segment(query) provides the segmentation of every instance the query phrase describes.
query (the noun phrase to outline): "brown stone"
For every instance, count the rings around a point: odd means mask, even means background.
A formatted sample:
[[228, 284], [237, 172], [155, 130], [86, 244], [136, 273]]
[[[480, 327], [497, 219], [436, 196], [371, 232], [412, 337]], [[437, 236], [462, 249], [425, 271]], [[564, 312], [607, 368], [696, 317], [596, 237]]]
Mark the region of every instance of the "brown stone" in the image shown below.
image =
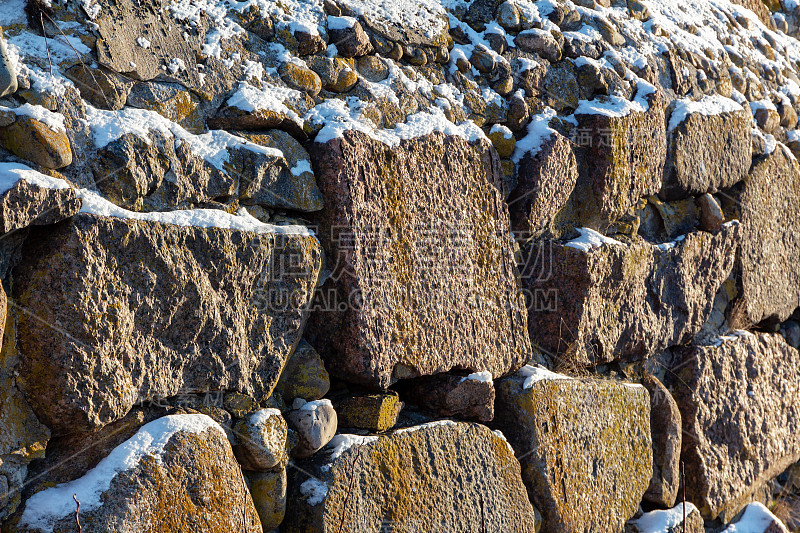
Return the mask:
[[643, 382], [650, 394], [650, 424], [653, 447], [653, 476], [643, 498], [647, 501], [667, 507], [672, 507], [677, 499], [680, 482], [680, 459], [682, 435], [681, 416], [677, 404], [667, 389], [658, 379], [651, 375], [646, 375]]
[[493, 380], [477, 379], [479, 375], [470, 377], [447, 374], [439, 374], [434, 376], [424, 377], [410, 381], [407, 387], [403, 389], [403, 395], [408, 401], [433, 412], [442, 417], [451, 417], [482, 422], [490, 422], [494, 419], [495, 390]]
[[310, 149], [318, 182], [325, 198], [319, 234], [335, 269], [328, 283], [322, 287], [307, 339], [325, 358], [329, 371], [350, 381], [383, 388], [400, 379], [431, 375], [457, 368], [473, 372], [488, 370], [495, 378], [519, 367], [529, 358], [531, 350], [525, 329], [525, 316], [508, 227], [508, 215], [497, 186], [503, 179], [497, 154], [486, 141], [472, 144], [458, 137], [434, 133], [389, 146], [358, 132], [350, 132], [324, 143], [314, 143]]
[[749, 501], [749, 495], [763, 483], [775, 477], [800, 458], [800, 407], [795, 400], [800, 386], [800, 352], [788, 345], [779, 334], [752, 334], [744, 332], [719, 339], [717, 345], [688, 346], [674, 349], [673, 369], [667, 381], [681, 411], [683, 426], [682, 459], [685, 463], [686, 498], [696, 504], [706, 519], [720, 516], [727, 522]]
[[0, 145], [19, 157], [40, 165], [45, 168], [56, 169], [62, 168], [71, 164], [73, 159], [72, 151], [69, 140], [65, 132], [53, 130], [45, 124], [35, 119], [25, 116], [18, 116], [14, 123], [5, 127], [0, 127]]

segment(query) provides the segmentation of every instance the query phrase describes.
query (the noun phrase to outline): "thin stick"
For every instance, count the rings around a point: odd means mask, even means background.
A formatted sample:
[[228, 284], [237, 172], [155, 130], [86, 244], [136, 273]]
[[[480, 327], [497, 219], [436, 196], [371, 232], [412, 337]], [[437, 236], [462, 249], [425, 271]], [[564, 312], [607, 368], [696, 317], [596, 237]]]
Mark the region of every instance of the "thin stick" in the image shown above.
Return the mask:
[[353, 489], [355, 478], [355, 469], [356, 463], [360, 457], [361, 449], [362, 445], [359, 445], [356, 451], [351, 470], [351, 480], [347, 495], [343, 505], [342, 516], [338, 533], [342, 532], [349, 500]]
[[44, 26], [43, 16], [40, 10], [40, 18], [42, 33], [45, 42], [48, 58], [49, 67], [50, 71], [50, 75], [53, 76], [52, 62], [48, 43], [46, 34], [46, 30]]
[[82, 527], [80, 521], [79, 515], [81, 503], [80, 502], [77, 498], [77, 494], [73, 494], [73, 499], [76, 503], [75, 519], [78, 530], [78, 533], [82, 533]]
[[684, 463], [685, 462], [681, 461], [681, 469], [682, 489], [683, 495], [682, 493], [683, 503], [683, 522], [682, 533], [686, 533], [686, 495], [685, 474]]

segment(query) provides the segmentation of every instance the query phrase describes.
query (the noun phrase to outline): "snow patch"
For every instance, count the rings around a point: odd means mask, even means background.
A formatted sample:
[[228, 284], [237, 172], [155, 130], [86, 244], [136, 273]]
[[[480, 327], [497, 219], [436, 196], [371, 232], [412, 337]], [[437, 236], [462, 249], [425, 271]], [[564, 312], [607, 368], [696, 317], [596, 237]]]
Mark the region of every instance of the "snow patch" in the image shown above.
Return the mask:
[[556, 373], [540, 366], [525, 365], [518, 371], [518, 375], [525, 378], [523, 385], [523, 389], [531, 389], [535, 383], [544, 380], [574, 380], [575, 378], [561, 374]]
[[[684, 504], [681, 503], [670, 509], [666, 510], [656, 510], [644, 514], [639, 518], [632, 522], [641, 533], [668, 533], [678, 526], [683, 522], [684, 510]], [[685, 514], [687, 517], [693, 512], [697, 511], [695, 506], [688, 501], [685, 506]]]
[[301, 494], [307, 498], [306, 502], [312, 506], [318, 505], [324, 501], [328, 491], [328, 485], [322, 481], [315, 478], [309, 478], [300, 485], [299, 489]]
[[487, 371], [482, 371], [480, 372], [472, 373], [467, 376], [462, 378], [459, 382], [463, 382], [468, 380], [481, 382], [485, 382], [492, 383], [493, 379], [491, 372]]
[[540, 152], [545, 142], [551, 138], [556, 131], [548, 125], [551, 120], [556, 117], [556, 112], [551, 108], [546, 108], [544, 112], [533, 116], [527, 127], [527, 134], [516, 143], [514, 152], [511, 158], [517, 165], [523, 157], [527, 154], [534, 156]]
[[82, 477], [70, 482], [57, 485], [37, 493], [27, 500], [20, 524], [34, 529], [51, 530], [59, 519], [74, 514], [75, 510], [74, 493], [81, 503], [81, 511], [90, 511], [102, 505], [101, 495], [109, 489], [112, 479], [121, 472], [135, 468], [145, 456], [153, 457], [160, 465], [166, 444], [178, 431], [199, 434], [210, 428], [214, 428], [224, 436], [224, 430], [207, 415], [200, 414], [166, 415], [142, 426], [135, 435], [116, 448], [105, 458]]
[[737, 522], [728, 526], [722, 533], [764, 533], [774, 521], [779, 524], [782, 522], [773, 514], [761, 502], [753, 502], [746, 507], [742, 516]]
[[670, 119], [668, 127], [669, 132], [673, 130], [683, 123], [690, 114], [699, 114], [707, 116], [712, 116], [724, 113], [731, 113], [744, 110], [742, 106], [734, 100], [718, 95], [704, 96], [700, 101], [693, 101], [686, 99], [682, 99], [676, 100]]
[[604, 245], [624, 245], [620, 242], [612, 238], [604, 236], [596, 231], [589, 228], [576, 228], [580, 235], [581, 236], [567, 242], [565, 246], [577, 249], [588, 253], [594, 248], [603, 246]]
[[11, 112], [18, 116], [26, 116], [34, 119], [44, 124], [52, 130], [57, 131], [62, 133], [66, 133], [65, 123], [65, 119], [63, 115], [59, 113], [52, 112], [45, 108], [39, 105], [33, 105], [26, 103], [21, 106], [13, 108], [5, 107], [0, 104], [0, 112]]

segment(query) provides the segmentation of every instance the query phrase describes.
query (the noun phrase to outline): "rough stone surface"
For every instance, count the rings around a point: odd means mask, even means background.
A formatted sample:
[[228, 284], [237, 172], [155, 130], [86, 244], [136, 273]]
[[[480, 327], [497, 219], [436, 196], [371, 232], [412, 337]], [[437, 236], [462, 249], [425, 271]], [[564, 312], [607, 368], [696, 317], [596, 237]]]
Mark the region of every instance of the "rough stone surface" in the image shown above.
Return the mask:
[[301, 474], [293, 482], [286, 519], [280, 529], [286, 533], [313, 532], [338, 532], [344, 518], [343, 531], [379, 531], [387, 526], [397, 531], [426, 531], [471, 532], [484, 521], [487, 531], [533, 532], [537, 529], [535, 513], [526, 495], [517, 460], [505, 440], [483, 426], [476, 424], [441, 422], [408, 428], [380, 437], [337, 436], [331, 445], [311, 459], [300, 464], [303, 470], [314, 475], [317, 479]]
[[76, 197], [74, 189], [51, 189], [38, 186], [23, 179], [18, 181], [12, 188], [0, 195], [0, 232], [5, 233], [24, 228], [31, 225], [44, 225], [53, 224], [69, 217], [78, 212], [81, 207], [81, 200]]
[[281, 468], [278, 472], [246, 472], [245, 474], [252, 499], [260, 520], [263, 531], [267, 533], [278, 527], [283, 521], [286, 509], [287, 483], [287, 474], [285, 468]]
[[237, 443], [234, 448], [237, 460], [245, 469], [255, 471], [265, 471], [275, 467], [285, 458], [288, 426], [278, 410], [270, 409], [261, 409], [236, 422], [233, 428], [233, 432]]
[[374, 432], [383, 432], [395, 426], [398, 416], [403, 405], [396, 392], [359, 396], [349, 396], [337, 399], [335, 403], [339, 427], [364, 429]]
[[372, 51], [372, 47], [369, 38], [357, 20], [351, 27], [328, 29], [330, 43], [335, 45], [339, 54], [343, 57], [347, 58], [364, 56]]
[[[262, 531], [253, 503], [224, 432], [219, 426], [214, 425], [199, 433], [180, 429], [167, 440], [159, 459], [155, 452], [147, 453], [127, 469], [117, 473], [111, 478], [109, 487], [103, 493], [100, 507], [81, 510], [82, 533], [95, 533], [113, 531], [239, 531], [258, 533]], [[61, 533], [78, 532], [72, 510], [68, 515], [57, 519], [52, 525], [52, 530]], [[26, 525], [26, 518], [24, 512], [16, 531], [41, 533], [43, 529]], [[175, 415], [179, 417], [201, 417], [213, 423], [206, 415]]]
[[51, 169], [58, 169], [70, 165], [74, 159], [68, 136], [64, 132], [54, 130], [38, 120], [25, 116], [20, 116], [13, 124], [0, 128], [0, 145], [21, 158]]
[[[171, 396], [183, 391], [236, 390], [259, 396], [271, 393], [285, 361], [298, 339], [308, 313], [304, 307], [316, 285], [321, 259], [316, 238], [167, 225], [82, 214], [52, 228], [32, 234], [25, 246], [25, 259], [14, 272], [14, 298], [28, 313], [17, 313], [22, 368], [21, 387], [43, 421], [57, 433], [98, 428], [123, 416], [138, 399]], [[41, 328], [41, 322], [59, 325], [59, 334]], [[298, 305], [286, 307], [287, 298]], [[75, 382], [86, 383], [85, 387], [74, 387]], [[282, 265], [280, 272], [269, 265]]]
[[797, 435], [800, 424], [800, 409], [794, 399], [798, 393], [800, 369], [800, 352], [787, 345], [780, 335], [746, 333], [720, 339], [719, 346], [689, 346], [674, 349], [673, 378], [668, 381], [681, 412], [683, 424], [682, 458], [685, 462], [687, 499], [695, 503], [706, 518], [721, 517], [729, 521], [749, 501], [748, 497], [762, 483], [776, 476], [800, 458], [800, 440]]
[[721, 189], [728, 188], [746, 177], [751, 164], [752, 144], [750, 140], [752, 124], [750, 112], [743, 110], [710, 115], [699, 113], [691, 113], [674, 129], [669, 131], [669, 143], [668, 156], [664, 172], [664, 183], [659, 194], [663, 199], [672, 200], [705, 193], [714, 193]]
[[18, 86], [16, 70], [8, 52], [7, 45], [2, 35], [0, 35], [0, 97], [12, 94], [17, 91]]
[[571, 143], [564, 137], [554, 132], [534, 156], [527, 154], [520, 161], [517, 170], [518, 185], [511, 193], [508, 200], [512, 229], [522, 235], [536, 237], [547, 229], [558, 212], [565, 207], [578, 179], [578, 174], [575, 157]]
[[338, 420], [336, 412], [328, 399], [306, 403], [298, 408], [290, 410], [286, 415], [286, 419], [292, 430], [296, 432], [299, 438], [299, 443], [291, 450], [292, 456], [300, 458], [307, 457], [313, 454], [327, 444], [337, 432]]
[[414, 404], [434, 412], [439, 416], [446, 417], [451, 417], [482, 422], [490, 422], [494, 417], [495, 391], [493, 381], [487, 381], [448, 374], [440, 374], [435, 376], [425, 377], [412, 380], [404, 391], [403, 397]]
[[670, 346], [687, 342], [699, 332], [712, 309], [714, 295], [732, 270], [740, 238], [740, 224], [733, 222], [716, 235], [699, 231], [688, 234], [682, 241], [660, 247], [641, 241], [630, 244], [604, 244], [585, 251], [556, 243], [529, 244], [525, 249], [523, 281], [532, 299], [533, 308], [529, 314], [531, 339], [566, 364], [592, 365], [615, 360], [641, 360]]
[[285, 365], [279, 381], [275, 388], [275, 392], [281, 395], [285, 401], [290, 402], [297, 398], [301, 398], [308, 401], [320, 399], [327, 393], [330, 387], [330, 378], [321, 358], [314, 348], [302, 338], [294, 352], [289, 357]]
[[741, 297], [732, 313], [731, 326], [742, 328], [769, 318], [776, 318], [783, 322], [800, 304], [800, 263], [797, 259], [800, 255], [800, 219], [796, 215], [800, 210], [800, 168], [795, 160], [780, 145], [774, 153], [755, 162], [738, 199], [739, 216], [742, 223], [742, 241], [738, 268], [741, 272]]
[[682, 427], [680, 411], [674, 399], [664, 385], [655, 376], [647, 375], [642, 382], [650, 394], [650, 424], [653, 447], [653, 476], [643, 498], [647, 501], [667, 507], [672, 507], [677, 500], [680, 481], [680, 459], [682, 436]]
[[642, 197], [656, 193], [661, 188], [662, 176], [667, 150], [666, 132], [664, 118], [666, 99], [660, 91], [643, 97], [648, 103], [646, 111], [630, 110], [623, 116], [611, 116], [604, 114], [585, 114], [576, 112], [577, 132], [585, 131], [589, 135], [577, 143], [578, 168], [580, 174], [576, 191], [579, 195], [581, 216], [585, 225], [596, 226], [615, 219], [623, 215]]
[[522, 474], [532, 501], [543, 514], [542, 533], [566, 533], [592, 531], [622, 531], [625, 521], [634, 515], [652, 476], [652, 454], [649, 418], [650, 400], [645, 387], [610, 381], [553, 378], [533, 381], [526, 389], [527, 374], [519, 372], [497, 382], [497, 408], [495, 422], [509, 439], [522, 462]]
[[[347, 132], [343, 137], [311, 146], [317, 180], [325, 198], [320, 234], [329, 258], [335, 258], [336, 270], [330, 284], [322, 286], [322, 297], [333, 291], [345, 310], [340, 312], [332, 305], [315, 314], [314, 337], [308, 340], [325, 356], [329, 371], [363, 383], [384, 388], [398, 379], [441, 373], [456, 367], [473, 371], [489, 370], [495, 378], [522, 365], [532, 353], [525, 328], [525, 314], [508, 226], [508, 214], [495, 184], [503, 183], [498, 159], [488, 143], [471, 144], [460, 138], [435, 133], [390, 147], [359, 133]], [[482, 302], [480, 308], [469, 302]]]

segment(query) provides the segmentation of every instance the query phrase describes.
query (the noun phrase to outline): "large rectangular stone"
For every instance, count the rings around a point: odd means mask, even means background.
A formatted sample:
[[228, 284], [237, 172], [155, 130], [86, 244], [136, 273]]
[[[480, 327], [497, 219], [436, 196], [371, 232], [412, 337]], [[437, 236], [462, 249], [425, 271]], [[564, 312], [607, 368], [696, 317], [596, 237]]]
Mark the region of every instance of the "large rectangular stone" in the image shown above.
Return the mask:
[[33, 229], [22, 251], [23, 262], [13, 271], [13, 297], [21, 364], [19, 384], [39, 418], [57, 434], [96, 429], [125, 415], [136, 401], [170, 397], [180, 392], [237, 391], [261, 397], [272, 392], [288, 356], [299, 341], [308, 313], [307, 307], [317, 283], [321, 261], [319, 244], [314, 235], [279, 231], [265, 233], [183, 225], [81, 214], [47, 229]]
[[674, 358], [668, 383], [681, 411], [683, 425], [682, 458], [685, 463], [686, 498], [695, 503], [706, 518], [721, 516], [727, 522], [749, 501], [749, 495], [763, 483], [775, 477], [800, 458], [800, 404], [797, 400], [800, 389], [800, 352], [787, 344], [780, 335], [741, 333], [719, 339], [717, 345], [680, 347], [673, 350]]
[[533, 503], [543, 514], [542, 533], [583, 533], [588, 531], [623, 532], [625, 521], [634, 515], [651, 480], [653, 463], [650, 426], [650, 399], [647, 390], [642, 386], [605, 380], [577, 379], [553, 373], [543, 369], [526, 366], [520, 371], [497, 382], [497, 406], [495, 422], [509, 439], [522, 465], [522, 475]]
[[519, 282], [507, 209], [495, 184], [503, 181], [497, 154], [487, 141], [469, 142], [462, 138], [436, 133], [401, 141], [393, 147], [359, 132], [348, 131], [341, 137], [312, 145], [311, 151], [318, 183], [325, 198], [319, 233], [333, 274], [321, 289], [320, 308], [314, 315], [308, 339], [325, 357], [329, 371], [348, 380], [384, 388], [399, 379], [438, 374], [454, 368], [473, 372], [488, 371], [496, 378], [523, 365], [532, 354], [526, 328], [526, 312]]

